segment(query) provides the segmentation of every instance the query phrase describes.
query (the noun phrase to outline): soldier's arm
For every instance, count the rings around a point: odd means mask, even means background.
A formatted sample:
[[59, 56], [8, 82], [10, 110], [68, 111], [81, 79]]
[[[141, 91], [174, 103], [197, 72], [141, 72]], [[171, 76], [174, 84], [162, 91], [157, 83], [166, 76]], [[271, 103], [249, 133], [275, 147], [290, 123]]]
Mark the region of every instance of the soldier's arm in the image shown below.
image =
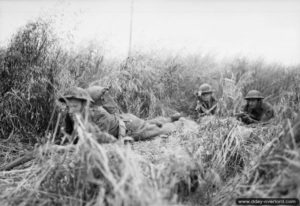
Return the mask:
[[99, 127], [100, 130], [104, 132], [108, 132], [110, 128], [109, 129], [109, 124], [110, 118], [108, 117], [110, 114], [104, 108], [100, 107], [92, 109], [89, 111], [91, 112], [90, 117], [92, 122]]
[[247, 112], [247, 109], [244, 107], [242, 111], [244, 112], [242, 112], [240, 117], [247, 120], [247, 122], [252, 123], [258, 123], [259, 121], [255, 119], [254, 115], [253, 117], [251, 113]]
[[218, 106], [218, 101], [213, 95], [212, 100], [212, 106], [209, 110], [210, 114], [215, 114], [217, 110]]
[[93, 134], [93, 138], [99, 143], [101, 144], [106, 143], [112, 143], [117, 141], [117, 139], [115, 137], [108, 133], [100, 130], [97, 126], [98, 125], [96, 125], [92, 123], [90, 123], [89, 126], [88, 131]]
[[247, 118], [250, 123], [259, 123], [259, 121], [254, 119], [251, 115], [247, 114], [246, 118]]
[[105, 110], [111, 114], [119, 114], [121, 111], [119, 107], [112, 97], [108, 94], [104, 94], [102, 98], [103, 105], [102, 105]]
[[248, 124], [257, 123], [259, 122], [252, 117], [251, 116], [247, 111], [247, 108], [246, 105], [242, 106], [241, 111], [242, 112], [239, 112], [233, 115], [236, 116], [238, 120], [240, 120], [245, 123]]
[[210, 114], [210, 113], [209, 109], [204, 108], [200, 101], [198, 99], [196, 109], [195, 110], [201, 113], [206, 114]]
[[239, 113], [234, 115], [237, 117], [238, 121], [239, 120], [246, 124], [258, 123], [258, 121], [252, 118], [249, 114], [245, 113]]
[[208, 115], [209, 115], [211, 111], [209, 109], [205, 109], [202, 105], [201, 108], [201, 109], [203, 112], [204, 113]]
[[261, 119], [262, 122], [264, 122], [268, 121], [274, 117], [275, 116], [275, 112], [271, 105], [267, 103], [266, 102], [266, 106], [265, 111]]

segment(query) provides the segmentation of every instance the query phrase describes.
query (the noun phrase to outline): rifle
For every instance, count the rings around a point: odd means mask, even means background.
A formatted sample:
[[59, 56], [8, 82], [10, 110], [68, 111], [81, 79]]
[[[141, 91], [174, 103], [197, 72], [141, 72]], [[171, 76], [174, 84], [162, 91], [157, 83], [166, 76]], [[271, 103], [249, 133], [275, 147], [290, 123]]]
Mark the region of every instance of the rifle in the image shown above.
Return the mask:
[[240, 113], [236, 113], [232, 116], [239, 117], [240, 117], [248, 115], [247, 113], [243, 112], [238, 112]]
[[251, 121], [253, 122], [251, 123], [257, 123], [260, 121], [255, 120], [253, 116], [253, 115], [243, 112], [239, 112], [241, 113], [237, 113], [233, 115], [238, 118], [244, 118], [242, 119], [246, 118]]
[[0, 168], [0, 171], [7, 171], [11, 170], [16, 167], [26, 163], [27, 162], [28, 162], [35, 158], [34, 153], [35, 152], [27, 152], [26, 154], [9, 163], [8, 163]]
[[[205, 113], [203, 115], [207, 115], [211, 114], [211, 113], [217, 106], [217, 104], [216, 104], [212, 107], [209, 109], [204, 108], [202, 104], [201, 105], [199, 100], [197, 100], [197, 107], [196, 105], [195, 111], [198, 111], [201, 107], [201, 110]], [[202, 116], [202, 114], [200, 115]]]
[[235, 113], [234, 116], [238, 117], [247, 116], [251, 118], [254, 118], [253, 115], [249, 114], [245, 112], [238, 112], [240, 113]]
[[217, 106], [217, 104], [216, 104], [210, 108], [207, 112], [211, 113]]

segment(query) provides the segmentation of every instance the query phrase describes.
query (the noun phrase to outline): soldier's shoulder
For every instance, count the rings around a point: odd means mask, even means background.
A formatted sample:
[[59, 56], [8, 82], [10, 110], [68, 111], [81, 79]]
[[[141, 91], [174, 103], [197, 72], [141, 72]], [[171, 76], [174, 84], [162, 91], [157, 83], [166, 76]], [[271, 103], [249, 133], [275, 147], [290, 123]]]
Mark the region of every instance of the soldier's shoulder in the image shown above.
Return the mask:
[[268, 102], [263, 102], [263, 104], [262, 105], [265, 110], [274, 110], [272, 105]]

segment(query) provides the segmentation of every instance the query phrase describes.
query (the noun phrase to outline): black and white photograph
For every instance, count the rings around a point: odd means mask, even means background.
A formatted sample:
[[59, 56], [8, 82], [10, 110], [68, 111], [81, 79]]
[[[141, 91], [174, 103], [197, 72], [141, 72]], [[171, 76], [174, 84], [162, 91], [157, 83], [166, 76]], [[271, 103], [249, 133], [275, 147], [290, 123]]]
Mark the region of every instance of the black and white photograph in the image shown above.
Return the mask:
[[299, 205], [300, 195], [300, 0], [0, 0], [0, 206], [198, 206], [279, 205], [294, 206]]

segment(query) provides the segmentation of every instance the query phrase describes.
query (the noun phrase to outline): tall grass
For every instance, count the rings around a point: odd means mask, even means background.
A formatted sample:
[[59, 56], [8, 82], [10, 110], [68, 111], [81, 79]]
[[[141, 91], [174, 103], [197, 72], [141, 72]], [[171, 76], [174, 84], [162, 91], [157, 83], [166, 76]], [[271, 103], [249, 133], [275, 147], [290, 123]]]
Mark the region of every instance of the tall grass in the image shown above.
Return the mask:
[[48, 143], [36, 149], [35, 154], [36, 157], [29, 168], [22, 170], [17, 170], [6, 172], [1, 175], [8, 181], [2, 184], [1, 201], [3, 205], [19, 204], [28, 205], [94, 205], [152, 205], [163, 204], [157, 196], [158, 194], [154, 191], [149, 190], [144, 183], [143, 178], [138, 166], [139, 157], [123, 145], [109, 145], [103, 146], [97, 143], [90, 133], [86, 132], [86, 125], [78, 119], [80, 124], [76, 129], [80, 139], [77, 145], [59, 146]]
[[[288, 68], [280, 65], [267, 64], [262, 61], [250, 61], [245, 58], [235, 59], [228, 63], [220, 63], [208, 56], [161, 56], [148, 53], [134, 54], [124, 62], [106, 61], [101, 49], [92, 43], [77, 51], [67, 51], [59, 44], [58, 39], [51, 31], [51, 25], [48, 21], [38, 20], [23, 27], [12, 39], [8, 47], [0, 49], [0, 86], [1, 90], [0, 115], [0, 125], [1, 145], [0, 163], [5, 164], [21, 156], [29, 150], [35, 150], [33, 160], [11, 171], [0, 172], [0, 205], [162, 205], [176, 204], [199, 205], [233, 205], [236, 197], [299, 197], [299, 184], [291, 180], [296, 178], [299, 171], [299, 152], [291, 131], [290, 123], [299, 111], [299, 90], [300, 66]], [[215, 96], [219, 99], [218, 112], [216, 116], [197, 119], [199, 126], [175, 132], [166, 139], [158, 138], [152, 141], [140, 142], [130, 146], [125, 146], [119, 143], [114, 145], [99, 145], [87, 131], [85, 123], [81, 123], [76, 129], [81, 139], [77, 145], [60, 146], [52, 144], [48, 137], [55, 134], [55, 126], [62, 108], [55, 100], [69, 87], [76, 85], [84, 88], [93, 83], [111, 87], [110, 93], [124, 112], [129, 112], [146, 119], [161, 115], [166, 116], [178, 111], [188, 116], [193, 116], [192, 102], [195, 101], [194, 93], [204, 81], [212, 84], [215, 90]], [[243, 96], [251, 89], [259, 89], [275, 107], [276, 116], [270, 125], [258, 125], [254, 128], [244, 126], [231, 117], [243, 103]]]

